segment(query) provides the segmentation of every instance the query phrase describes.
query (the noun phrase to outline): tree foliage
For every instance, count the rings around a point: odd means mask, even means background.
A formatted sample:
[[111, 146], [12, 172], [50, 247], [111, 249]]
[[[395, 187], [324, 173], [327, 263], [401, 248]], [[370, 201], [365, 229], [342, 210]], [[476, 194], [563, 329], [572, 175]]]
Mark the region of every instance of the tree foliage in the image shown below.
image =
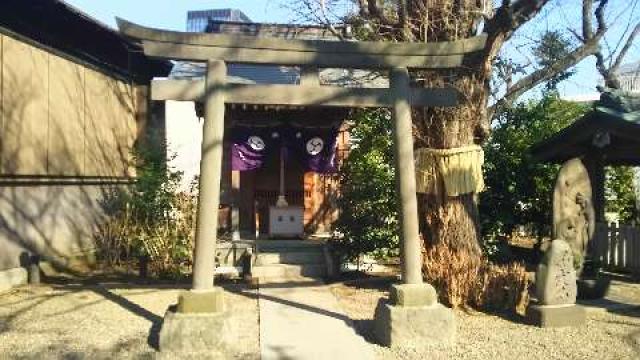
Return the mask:
[[[562, 100], [552, 93], [546, 95], [542, 100], [522, 103], [500, 113], [496, 118], [492, 135], [484, 148], [486, 161], [485, 168], [486, 191], [480, 195], [480, 205], [484, 239], [506, 238], [510, 236], [515, 228], [521, 225], [528, 226], [536, 236], [549, 236], [552, 210], [552, 195], [559, 169], [558, 165], [540, 163], [531, 157], [530, 150], [532, 145], [549, 137], [579, 118], [582, 114], [590, 110], [591, 106]], [[616, 213], [623, 222], [637, 219], [636, 200], [633, 184], [633, 170], [628, 167], [608, 167], [605, 188], [607, 201], [606, 206], [607, 211]]]
[[339, 201], [341, 212], [337, 224], [337, 229], [341, 235], [339, 242], [343, 252], [350, 260], [368, 252], [379, 257], [396, 254], [399, 240], [397, 230], [397, 209], [392, 151], [391, 119], [387, 110], [359, 112], [354, 118], [351, 133], [353, 141], [352, 148], [340, 172], [341, 194]]
[[[533, 53], [536, 58], [536, 60], [541, 67], [550, 67], [560, 59], [566, 57], [570, 52], [574, 44], [559, 31], [553, 30], [543, 33], [538, 44], [533, 48]], [[558, 84], [563, 81], [568, 79], [575, 74], [575, 69], [560, 71], [559, 73], [549, 79], [545, 85], [546, 91], [553, 91], [557, 90]]]
[[639, 214], [637, 206], [637, 198], [634, 186], [634, 179], [635, 175], [632, 167], [619, 166], [617, 167], [610, 167], [606, 168], [605, 193], [606, 202], [605, 211], [617, 214], [619, 221], [623, 223], [627, 223], [639, 220]]
[[494, 128], [488, 143], [484, 146], [486, 162], [484, 167], [485, 173], [486, 191], [481, 194], [480, 209], [485, 237], [509, 236], [517, 225], [531, 225], [537, 235], [548, 234], [552, 211], [552, 196], [555, 180], [559, 169], [557, 165], [544, 164], [533, 159], [530, 153], [531, 146], [547, 138], [573, 122], [588, 110], [588, 106], [559, 99], [555, 94], [549, 94], [541, 100], [518, 104], [498, 114], [494, 123]]

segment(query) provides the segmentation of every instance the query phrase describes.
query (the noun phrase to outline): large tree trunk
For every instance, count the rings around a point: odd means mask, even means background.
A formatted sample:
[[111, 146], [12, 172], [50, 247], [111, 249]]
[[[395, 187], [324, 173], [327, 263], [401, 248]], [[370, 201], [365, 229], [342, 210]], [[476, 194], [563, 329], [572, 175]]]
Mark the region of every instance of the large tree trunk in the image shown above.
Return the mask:
[[[449, 73], [445, 74], [434, 72], [421, 74], [426, 86], [441, 86], [447, 84], [458, 89], [460, 93], [460, 105], [454, 108], [432, 108], [414, 109], [415, 142], [416, 146], [437, 149], [452, 149], [481, 143], [486, 135], [486, 92], [485, 81], [478, 75], [481, 71], [473, 72], [460, 70], [453, 74]], [[421, 230], [427, 247], [442, 243], [453, 250], [466, 250], [472, 255], [481, 256], [480, 239], [480, 225], [476, 194], [467, 194], [451, 198], [444, 192], [443, 179], [436, 178], [438, 194], [419, 195], [421, 224]], [[452, 76], [454, 80], [444, 81]]]
[[[487, 80], [491, 69], [490, 59], [494, 54], [487, 53], [470, 60], [463, 68], [453, 71], [432, 71], [415, 74], [425, 87], [454, 86], [460, 93], [460, 105], [454, 108], [432, 108], [414, 109], [415, 146], [437, 149], [451, 149], [482, 143], [488, 133], [487, 116], [486, 112], [488, 92]], [[442, 190], [437, 194], [419, 195], [421, 226], [421, 231], [427, 247], [442, 243], [453, 250], [467, 250], [472, 255], [481, 256], [480, 237], [480, 225], [476, 194], [467, 194], [456, 197], [449, 197]], [[477, 29], [478, 14], [483, 11], [483, 1], [466, 0], [460, 1], [409, 1], [409, 18], [416, 20], [423, 25], [418, 28], [412, 27], [412, 39], [428, 42], [460, 40], [474, 36]], [[442, 179], [435, 179], [440, 185], [435, 188], [443, 190]]]

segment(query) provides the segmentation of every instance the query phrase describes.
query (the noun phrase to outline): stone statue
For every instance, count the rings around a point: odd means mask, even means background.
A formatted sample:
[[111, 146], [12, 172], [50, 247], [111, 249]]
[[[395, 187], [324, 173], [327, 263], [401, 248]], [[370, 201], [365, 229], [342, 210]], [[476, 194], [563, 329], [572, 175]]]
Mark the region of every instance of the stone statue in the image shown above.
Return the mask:
[[593, 205], [591, 184], [587, 170], [580, 159], [573, 159], [566, 162], [559, 172], [554, 191], [553, 202], [553, 239], [562, 239], [570, 246], [579, 274], [582, 269], [582, 264], [595, 233], [595, 211]]
[[537, 303], [531, 305], [527, 310], [527, 317], [532, 324], [544, 327], [557, 327], [581, 325], [585, 322], [586, 316], [583, 308], [575, 305], [577, 294], [577, 281], [578, 273], [575, 269], [581, 270], [584, 257], [591, 239], [595, 231], [595, 213], [592, 202], [592, 189], [587, 170], [580, 159], [573, 159], [563, 164], [558, 176], [553, 197], [553, 233], [554, 239], [537, 269], [535, 284]]

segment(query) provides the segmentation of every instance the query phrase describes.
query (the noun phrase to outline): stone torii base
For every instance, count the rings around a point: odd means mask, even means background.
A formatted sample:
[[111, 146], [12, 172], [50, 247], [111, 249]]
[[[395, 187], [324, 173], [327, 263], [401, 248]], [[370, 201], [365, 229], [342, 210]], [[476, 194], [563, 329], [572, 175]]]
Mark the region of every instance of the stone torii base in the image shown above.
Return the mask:
[[183, 292], [179, 297], [177, 306], [171, 307], [165, 314], [159, 337], [159, 350], [163, 353], [176, 353], [209, 354], [213, 351], [218, 352], [220, 356], [224, 356], [225, 342], [223, 335], [227, 333], [229, 317], [224, 305], [224, 292], [220, 287], [215, 289], [201, 292], [192, 290]]
[[435, 289], [430, 284], [404, 284], [400, 285], [393, 285], [390, 290], [390, 301], [381, 300], [378, 304], [375, 314], [375, 331], [377, 340], [381, 345], [391, 347], [409, 347], [413, 348], [431, 344], [437, 344], [450, 343], [454, 341], [456, 332], [456, 324], [454, 315], [452, 310], [438, 303]]

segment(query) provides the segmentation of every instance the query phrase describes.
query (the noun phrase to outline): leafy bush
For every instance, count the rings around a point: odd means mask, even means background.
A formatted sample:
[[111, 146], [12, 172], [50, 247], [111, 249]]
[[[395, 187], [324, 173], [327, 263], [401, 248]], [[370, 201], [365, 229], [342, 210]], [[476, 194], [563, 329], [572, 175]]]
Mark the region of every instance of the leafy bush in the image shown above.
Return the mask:
[[616, 213], [619, 217], [619, 220], [624, 223], [637, 222], [640, 220], [640, 216], [637, 204], [637, 198], [634, 186], [634, 179], [635, 175], [633, 167], [619, 166], [606, 168], [605, 192], [606, 202], [606, 212]]
[[341, 194], [338, 200], [341, 211], [336, 226], [341, 236], [335, 240], [339, 249], [350, 261], [363, 254], [370, 254], [378, 258], [397, 255], [399, 238], [397, 231], [397, 211], [392, 149], [391, 122], [390, 114], [384, 110], [359, 112], [354, 118], [351, 130], [352, 142], [351, 151], [340, 172], [340, 186]]
[[552, 209], [552, 195], [559, 167], [555, 165], [542, 163], [532, 158], [531, 146], [551, 136], [577, 119], [588, 110], [588, 106], [558, 99], [557, 95], [551, 94], [541, 100], [518, 104], [496, 116], [491, 137], [484, 147], [486, 161], [484, 168], [486, 190], [481, 194], [479, 207], [484, 238], [490, 240], [509, 238], [518, 225], [528, 225], [535, 236], [540, 238], [549, 234]]
[[108, 267], [115, 267], [135, 262], [142, 259], [148, 262], [151, 274], [162, 277], [178, 277], [189, 271], [192, 261], [192, 253], [196, 214], [197, 189], [193, 186], [190, 192], [177, 191], [183, 174], [168, 168], [164, 152], [159, 147], [138, 150], [135, 157], [138, 168], [136, 182], [130, 187], [116, 189], [105, 197], [103, 204], [107, 218], [98, 228], [95, 236], [99, 257]]

